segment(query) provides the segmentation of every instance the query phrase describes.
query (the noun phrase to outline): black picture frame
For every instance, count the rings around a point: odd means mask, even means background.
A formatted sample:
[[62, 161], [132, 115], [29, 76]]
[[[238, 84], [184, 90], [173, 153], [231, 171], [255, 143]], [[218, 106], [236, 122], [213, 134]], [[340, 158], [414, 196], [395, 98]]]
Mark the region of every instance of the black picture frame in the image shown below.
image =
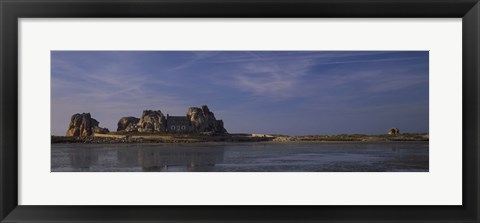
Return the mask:
[[[0, 80], [1, 85], [0, 98], [1, 102], [0, 127], [0, 216], [1, 222], [242, 222], [431, 222], [479, 222], [480, 181], [479, 174], [480, 165], [479, 146], [479, 74], [480, 6], [477, 0], [288, 0], [142, 0], [95, 1], [89, 0], [0, 0], [1, 71]], [[18, 141], [18, 66], [18, 18], [73, 18], [75, 17], [98, 18], [165, 17], [201, 17], [224, 18], [228, 17], [289, 18], [295, 17], [402, 18], [462, 18], [463, 64], [462, 85], [463, 107], [463, 205], [459, 206], [32, 206], [18, 205], [18, 157], [17, 153]]]

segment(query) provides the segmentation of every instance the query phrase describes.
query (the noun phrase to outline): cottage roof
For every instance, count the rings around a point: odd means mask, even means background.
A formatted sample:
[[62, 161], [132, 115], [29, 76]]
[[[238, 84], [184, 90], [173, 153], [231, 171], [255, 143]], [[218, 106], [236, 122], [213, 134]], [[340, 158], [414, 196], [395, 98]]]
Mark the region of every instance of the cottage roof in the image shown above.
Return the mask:
[[189, 123], [189, 122], [186, 116], [168, 116], [167, 121], [167, 125], [188, 125]]

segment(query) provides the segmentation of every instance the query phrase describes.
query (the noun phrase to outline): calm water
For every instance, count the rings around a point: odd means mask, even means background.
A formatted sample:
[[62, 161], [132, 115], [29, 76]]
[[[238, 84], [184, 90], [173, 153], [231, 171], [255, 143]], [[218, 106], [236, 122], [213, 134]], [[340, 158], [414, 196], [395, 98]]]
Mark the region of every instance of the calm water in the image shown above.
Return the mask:
[[52, 144], [51, 163], [52, 172], [70, 172], [85, 171], [116, 172], [159, 171], [182, 172], [186, 171], [209, 172], [385, 172], [396, 171], [394, 172], [428, 171], [429, 161], [429, 142], [348, 143], [336, 143], [316, 142], [310, 143], [303, 142], [299, 143], [231, 143], [219, 144], [215, 143], [199, 144], [110, 144], [103, 145], [87, 144]]

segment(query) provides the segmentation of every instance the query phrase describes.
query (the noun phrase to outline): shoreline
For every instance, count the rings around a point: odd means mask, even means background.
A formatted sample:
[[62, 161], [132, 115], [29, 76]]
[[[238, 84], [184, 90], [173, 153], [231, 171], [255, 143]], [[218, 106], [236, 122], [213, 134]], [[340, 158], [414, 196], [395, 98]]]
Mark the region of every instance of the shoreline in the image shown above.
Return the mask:
[[51, 144], [71, 144], [75, 143], [80, 144], [174, 144], [205, 143], [246, 143], [259, 142], [278, 143], [301, 142], [314, 142], [337, 143], [360, 143], [383, 142], [429, 142], [428, 134], [409, 133], [394, 135], [374, 135], [352, 134], [328, 135], [318, 135], [296, 136], [257, 134], [168, 134], [140, 134], [110, 133], [108, 134], [95, 134], [94, 136], [84, 137], [51, 136]]

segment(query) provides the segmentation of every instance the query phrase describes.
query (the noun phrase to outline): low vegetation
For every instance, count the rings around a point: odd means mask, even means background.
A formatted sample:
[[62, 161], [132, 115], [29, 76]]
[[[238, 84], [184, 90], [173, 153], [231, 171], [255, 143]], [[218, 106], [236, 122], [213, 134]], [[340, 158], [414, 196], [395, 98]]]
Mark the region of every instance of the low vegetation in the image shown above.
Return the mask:
[[266, 141], [279, 142], [377, 142], [400, 141], [429, 141], [429, 134], [406, 133], [394, 135], [376, 135], [354, 134], [324, 135], [312, 135], [298, 136], [278, 135], [256, 134], [238, 134], [216, 133], [193, 133], [185, 134], [163, 133], [146, 133], [132, 132], [128, 133], [122, 132], [115, 132], [111, 133], [101, 134], [96, 133], [92, 136], [84, 137], [62, 136], [51, 136], [51, 143], [141, 143], [190, 143], [213, 142], [262, 142]]

